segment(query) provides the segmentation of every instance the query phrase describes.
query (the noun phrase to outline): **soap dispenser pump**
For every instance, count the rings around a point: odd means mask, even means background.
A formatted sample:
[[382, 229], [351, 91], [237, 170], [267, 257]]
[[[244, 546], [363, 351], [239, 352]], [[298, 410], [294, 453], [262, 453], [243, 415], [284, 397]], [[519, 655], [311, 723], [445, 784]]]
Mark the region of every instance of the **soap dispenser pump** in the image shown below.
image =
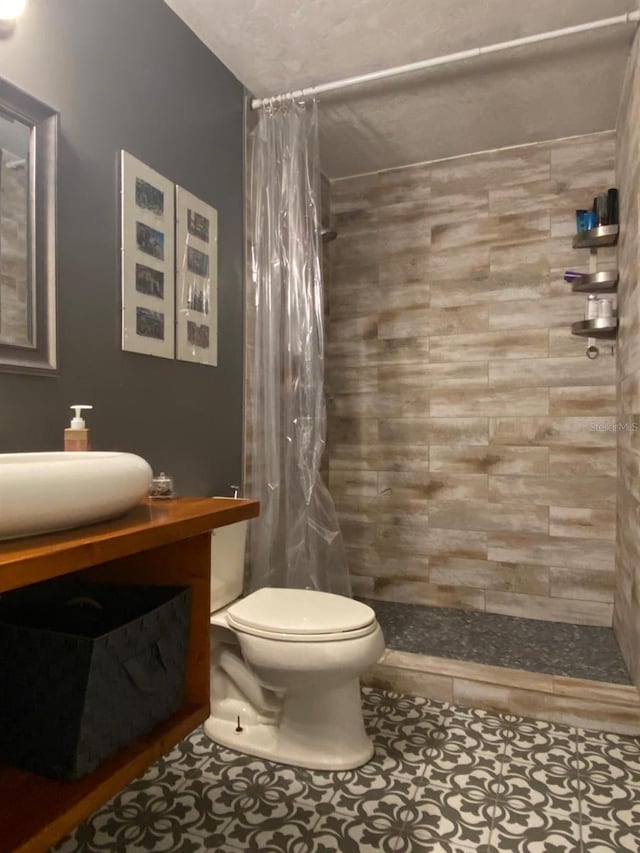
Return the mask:
[[75, 411], [75, 417], [73, 417], [69, 428], [65, 429], [64, 436], [64, 447], [65, 451], [87, 451], [90, 449], [89, 444], [89, 431], [86, 427], [85, 421], [82, 417], [82, 410], [91, 410], [94, 406], [83, 404], [74, 404], [69, 407]]

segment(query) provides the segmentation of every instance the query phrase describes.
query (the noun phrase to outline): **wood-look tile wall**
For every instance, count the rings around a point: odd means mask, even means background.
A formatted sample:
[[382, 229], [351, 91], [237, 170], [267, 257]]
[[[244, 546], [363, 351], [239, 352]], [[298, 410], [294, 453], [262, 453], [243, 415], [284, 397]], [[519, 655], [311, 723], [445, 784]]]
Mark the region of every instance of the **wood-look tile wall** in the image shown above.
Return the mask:
[[640, 439], [640, 252], [639, 233], [640, 225], [639, 204], [640, 182], [640, 39], [637, 35], [625, 83], [619, 120], [616, 171], [620, 197], [621, 232], [619, 246], [620, 281], [619, 287], [618, 388], [618, 420], [621, 426], [618, 432], [618, 521], [614, 626], [627, 665], [636, 683], [640, 685]]
[[[340, 236], [330, 247], [327, 381], [329, 482], [340, 516], [356, 591], [374, 597], [581, 623], [612, 624], [616, 486], [615, 359], [607, 355], [589, 362], [583, 341], [570, 335], [570, 322], [583, 318], [585, 297], [571, 293], [562, 276], [566, 268], [588, 270], [589, 254], [571, 249], [576, 207], [589, 206], [595, 193], [614, 185], [614, 131], [335, 181], [331, 187], [332, 226]], [[598, 254], [601, 267], [615, 265], [615, 250]]]

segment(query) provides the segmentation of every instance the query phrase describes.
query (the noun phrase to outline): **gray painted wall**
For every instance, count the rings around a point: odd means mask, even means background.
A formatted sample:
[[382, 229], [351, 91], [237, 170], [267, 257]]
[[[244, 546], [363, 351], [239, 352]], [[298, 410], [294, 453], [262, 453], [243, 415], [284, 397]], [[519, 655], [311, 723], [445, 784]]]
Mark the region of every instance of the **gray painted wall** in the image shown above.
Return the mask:
[[[94, 449], [118, 449], [142, 454], [154, 468], [173, 473], [180, 494], [227, 493], [228, 485], [239, 481], [241, 467], [243, 311], [242, 86], [161, 0], [31, 0], [12, 37], [0, 42], [0, 75], [60, 112], [58, 223], [58, 334], [59, 374], [56, 378], [0, 373], [0, 452], [61, 449], [71, 402], [91, 402], [95, 408], [88, 418]], [[120, 352], [118, 153], [121, 147], [214, 206], [219, 210], [219, 367], [215, 368]]]

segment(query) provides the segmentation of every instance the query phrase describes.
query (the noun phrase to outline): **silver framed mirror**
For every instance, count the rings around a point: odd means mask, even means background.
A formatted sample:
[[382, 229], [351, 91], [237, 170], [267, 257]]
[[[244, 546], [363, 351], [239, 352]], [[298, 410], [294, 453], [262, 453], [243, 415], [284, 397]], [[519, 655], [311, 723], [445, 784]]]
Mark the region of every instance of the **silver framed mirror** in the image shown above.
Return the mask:
[[53, 373], [56, 369], [56, 258], [56, 185], [58, 113], [0, 77], [0, 370]]

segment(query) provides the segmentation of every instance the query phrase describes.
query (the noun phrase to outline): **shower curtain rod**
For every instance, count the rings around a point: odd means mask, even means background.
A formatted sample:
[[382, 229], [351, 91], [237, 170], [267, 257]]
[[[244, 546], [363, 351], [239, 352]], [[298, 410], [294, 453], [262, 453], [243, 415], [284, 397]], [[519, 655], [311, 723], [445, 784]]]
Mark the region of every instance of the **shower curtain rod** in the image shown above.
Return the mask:
[[404, 74], [432, 68], [510, 49], [613, 26], [640, 22], [640, 10], [620, 15], [524, 37], [458, 52], [408, 64], [296, 90], [271, 97], [251, 99], [251, 109], [258, 109], [267, 104], [281, 101], [291, 98], [304, 98], [357, 85], [393, 77]]

